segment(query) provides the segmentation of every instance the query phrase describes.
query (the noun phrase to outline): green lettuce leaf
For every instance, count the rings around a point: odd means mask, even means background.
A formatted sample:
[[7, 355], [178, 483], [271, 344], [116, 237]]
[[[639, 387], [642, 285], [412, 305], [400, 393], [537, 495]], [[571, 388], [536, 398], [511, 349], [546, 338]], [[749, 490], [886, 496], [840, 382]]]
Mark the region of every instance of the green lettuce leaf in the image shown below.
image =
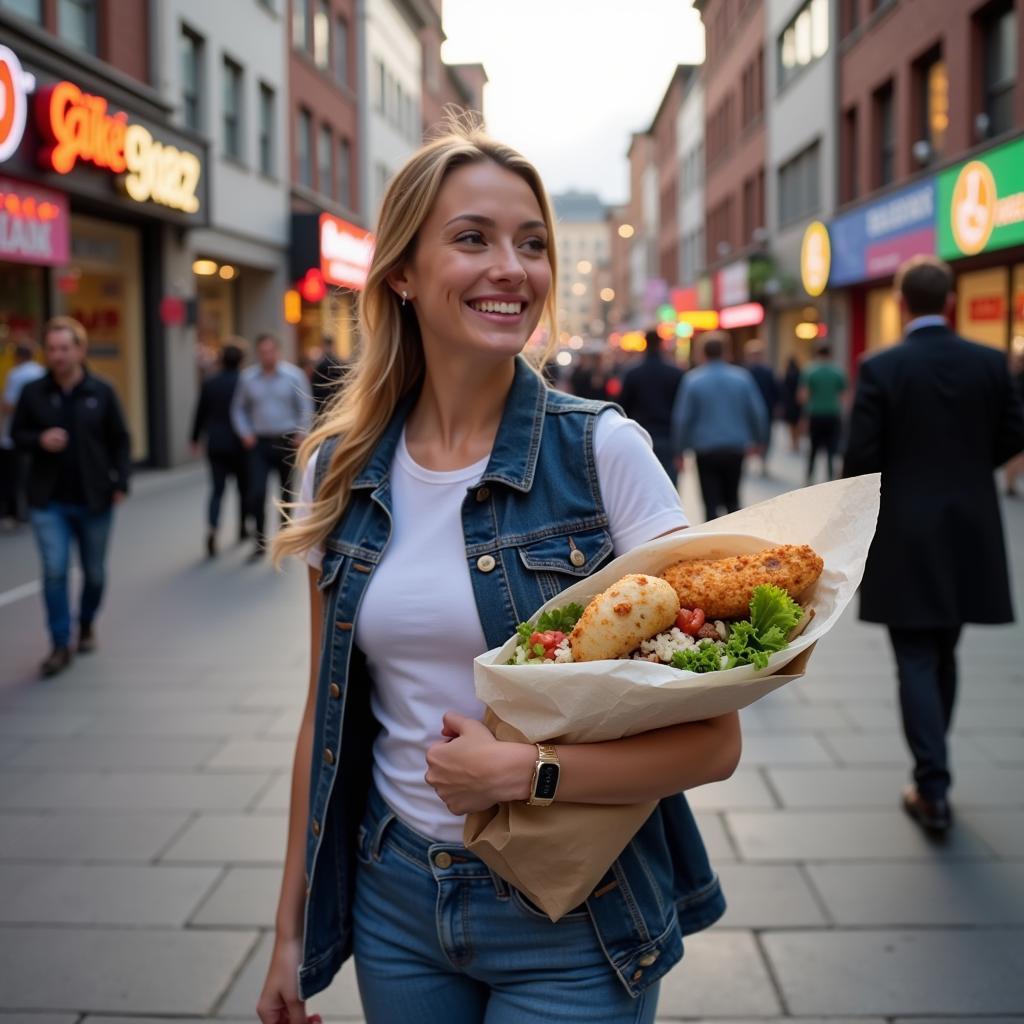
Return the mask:
[[699, 673], [721, 670], [721, 662], [722, 650], [714, 641], [700, 643], [693, 647], [675, 651], [672, 656], [672, 665], [677, 669]]
[[785, 590], [773, 585], [759, 585], [753, 589], [750, 605], [750, 620], [756, 632], [764, 643], [769, 630], [777, 627], [784, 639], [800, 620], [804, 613], [800, 605], [793, 601]]

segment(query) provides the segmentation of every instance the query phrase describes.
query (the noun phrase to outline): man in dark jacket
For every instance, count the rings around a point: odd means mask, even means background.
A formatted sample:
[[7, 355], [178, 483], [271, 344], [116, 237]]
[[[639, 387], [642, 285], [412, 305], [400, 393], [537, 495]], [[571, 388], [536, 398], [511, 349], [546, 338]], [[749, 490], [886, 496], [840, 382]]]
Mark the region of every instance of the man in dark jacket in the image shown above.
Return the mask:
[[781, 394], [780, 383], [773, 370], [766, 364], [764, 343], [758, 338], [753, 338], [744, 343], [744, 366], [753, 376], [766, 408], [769, 424], [769, 429], [761, 459], [763, 476], [768, 476], [768, 467], [767, 463], [771, 442], [771, 427], [774, 421]]
[[52, 676], [70, 665], [71, 616], [67, 581], [71, 539], [77, 540], [84, 578], [79, 611], [78, 652], [85, 653], [95, 649], [93, 623], [102, 599], [105, 582], [105, 559], [114, 508], [127, 494], [130, 463], [130, 439], [118, 398], [109, 383], [89, 373], [84, 364], [88, 339], [83, 325], [69, 317], [55, 317], [44, 326], [43, 347], [48, 374], [23, 388], [10, 430], [16, 447], [30, 454], [28, 493], [31, 520], [40, 553], [44, 580], [44, 596], [53, 650], [40, 666], [43, 675]]
[[220, 352], [220, 371], [205, 380], [202, 385], [193, 423], [192, 438], [193, 451], [197, 450], [202, 436], [206, 434], [206, 452], [211, 475], [211, 490], [208, 504], [206, 546], [207, 555], [212, 558], [217, 553], [217, 534], [223, 497], [229, 477], [235, 477], [239, 495], [239, 540], [247, 539], [246, 514], [248, 495], [247, 454], [233, 426], [230, 413], [232, 401], [238, 384], [244, 352], [240, 339], [226, 341]]
[[952, 822], [947, 792], [951, 784], [946, 745], [957, 690], [956, 646], [964, 623], [1001, 624], [1013, 619], [1002, 526], [993, 470], [1024, 447], [1024, 412], [1012, 386], [1004, 353], [959, 338], [948, 326], [953, 279], [950, 267], [933, 257], [918, 257], [903, 266], [897, 279], [905, 328], [902, 343], [869, 358], [861, 364], [844, 467], [845, 476], [881, 471], [881, 505], [876, 535], [870, 550], [861, 591], [860, 618], [888, 626], [897, 665], [903, 729], [914, 760], [914, 785], [903, 792], [903, 805], [908, 814], [927, 831], [943, 832]]
[[666, 360], [662, 352], [662, 342], [656, 331], [650, 329], [646, 334], [647, 345], [641, 362], [626, 371], [618, 401], [628, 417], [639, 423], [651, 436], [654, 452], [672, 481], [678, 479], [671, 439], [671, 421], [672, 411], [683, 373], [674, 363]]

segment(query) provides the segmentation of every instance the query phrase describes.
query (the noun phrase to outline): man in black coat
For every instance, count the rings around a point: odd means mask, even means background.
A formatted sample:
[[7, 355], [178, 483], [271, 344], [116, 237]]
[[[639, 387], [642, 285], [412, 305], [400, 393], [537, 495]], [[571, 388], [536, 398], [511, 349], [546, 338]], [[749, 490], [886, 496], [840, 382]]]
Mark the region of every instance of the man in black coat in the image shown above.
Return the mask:
[[217, 549], [217, 534], [223, 497], [229, 477], [235, 477], [239, 495], [239, 540], [247, 538], [246, 515], [248, 496], [248, 458], [241, 441], [233, 427], [230, 414], [232, 401], [238, 385], [244, 350], [238, 338], [237, 343], [229, 341], [223, 345], [220, 355], [220, 371], [205, 380], [202, 385], [193, 423], [192, 438], [193, 451], [198, 451], [200, 439], [205, 432], [206, 438], [206, 452], [211, 474], [211, 489], [207, 513], [206, 551], [209, 557], [215, 557]]
[[109, 383], [89, 373], [85, 365], [87, 334], [81, 323], [69, 317], [55, 317], [43, 327], [43, 350], [48, 373], [23, 387], [10, 430], [15, 445], [30, 456], [28, 491], [30, 518], [42, 561], [43, 591], [53, 651], [39, 667], [44, 676], [52, 676], [70, 665], [71, 613], [68, 592], [68, 573], [72, 538], [77, 542], [84, 577], [79, 610], [78, 653], [93, 651], [95, 644], [93, 625], [104, 592], [106, 551], [113, 517], [113, 509], [127, 494], [130, 463], [130, 438], [118, 398]]
[[651, 436], [654, 453], [673, 482], [677, 480], [677, 469], [671, 439], [671, 420], [673, 408], [683, 373], [674, 363], [665, 359], [660, 338], [654, 329], [646, 332], [646, 349], [641, 361], [626, 371], [618, 401], [627, 416], [641, 425]]
[[861, 589], [860, 619], [887, 624], [897, 664], [903, 729], [914, 760], [914, 785], [903, 792], [904, 809], [919, 825], [932, 832], [943, 832], [952, 822], [947, 795], [951, 782], [946, 746], [957, 691], [956, 646], [964, 623], [1002, 624], [1014, 621], [1002, 529], [993, 470], [1024, 447], [1024, 412], [1011, 384], [1004, 353], [962, 339], [951, 330], [946, 319], [952, 305], [953, 274], [948, 266], [933, 257], [918, 257], [904, 265], [897, 278], [905, 327], [903, 342], [864, 361], [860, 369], [843, 475], [882, 472], [880, 514]]

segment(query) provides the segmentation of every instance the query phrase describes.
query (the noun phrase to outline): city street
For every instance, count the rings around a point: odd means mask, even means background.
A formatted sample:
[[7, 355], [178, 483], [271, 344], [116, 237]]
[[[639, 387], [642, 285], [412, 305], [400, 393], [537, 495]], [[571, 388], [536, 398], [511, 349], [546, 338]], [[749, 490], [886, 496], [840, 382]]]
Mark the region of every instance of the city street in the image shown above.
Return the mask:
[[[98, 622], [99, 649], [50, 682], [35, 679], [35, 665], [47, 652], [35, 551], [26, 530], [0, 539], [0, 1023], [99, 1024], [218, 1019], [251, 1021], [269, 954], [286, 823], [290, 762], [307, 676], [305, 579], [297, 564], [278, 576], [268, 564], [248, 564], [248, 548], [228, 544], [215, 562], [203, 557], [204, 470], [196, 467], [140, 475], [114, 530], [107, 604]], [[858, 624], [854, 608], [815, 653], [806, 675], [745, 712], [743, 762], [733, 779], [690, 794], [731, 907], [720, 925], [687, 941], [685, 959], [663, 982], [659, 1020], [745, 1021], [1024, 1021], [1024, 628], [968, 628], [961, 649], [961, 695], [953, 743], [956, 827], [945, 845], [930, 844], [897, 806], [908, 768], [894, 701], [893, 665], [882, 628]], [[744, 495], [749, 503], [798, 484], [803, 469], [778, 436], [771, 479], [750, 476]], [[329, 1021], [362, 1019], [350, 962], [329, 991], [308, 1004]], [[1024, 611], [1024, 498], [1004, 502], [1018, 614]], [[684, 504], [697, 520], [695, 478], [683, 479]]]

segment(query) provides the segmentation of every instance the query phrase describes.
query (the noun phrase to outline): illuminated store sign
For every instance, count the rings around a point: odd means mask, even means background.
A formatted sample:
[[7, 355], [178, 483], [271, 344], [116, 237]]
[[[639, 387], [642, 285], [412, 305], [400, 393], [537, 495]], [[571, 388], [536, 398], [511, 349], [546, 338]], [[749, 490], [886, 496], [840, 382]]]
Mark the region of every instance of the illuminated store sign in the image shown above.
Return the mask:
[[1019, 139], [984, 154], [976, 159], [943, 172], [938, 176], [938, 238], [939, 254], [945, 259], [954, 259], [1024, 243], [1024, 175], [1020, 172], [1024, 162], [1024, 140]]
[[802, 242], [800, 260], [801, 280], [807, 294], [813, 297], [821, 296], [828, 283], [831, 267], [831, 247], [828, 229], [819, 220], [810, 224], [806, 230]]
[[63, 81], [39, 91], [35, 99], [36, 122], [46, 142], [38, 157], [43, 166], [63, 175], [72, 172], [78, 163], [87, 163], [118, 176], [118, 182], [129, 198], [140, 203], [151, 202], [190, 214], [198, 212], [201, 206], [197, 191], [201, 174], [201, 160], [193, 153], [156, 140], [147, 128], [130, 120], [125, 112], [110, 113], [106, 98], [85, 93], [72, 82]]
[[358, 290], [364, 288], [373, 253], [375, 241], [372, 233], [330, 214], [322, 213], [319, 218], [319, 236], [320, 268], [324, 281], [334, 285]]
[[66, 197], [58, 193], [30, 186], [0, 177], [0, 260], [39, 265], [59, 266], [68, 263], [70, 230], [69, 209]]
[[15, 153], [21, 143], [27, 119], [28, 95], [35, 89], [35, 78], [24, 70], [17, 56], [7, 47], [0, 45], [0, 162], [5, 161]]

